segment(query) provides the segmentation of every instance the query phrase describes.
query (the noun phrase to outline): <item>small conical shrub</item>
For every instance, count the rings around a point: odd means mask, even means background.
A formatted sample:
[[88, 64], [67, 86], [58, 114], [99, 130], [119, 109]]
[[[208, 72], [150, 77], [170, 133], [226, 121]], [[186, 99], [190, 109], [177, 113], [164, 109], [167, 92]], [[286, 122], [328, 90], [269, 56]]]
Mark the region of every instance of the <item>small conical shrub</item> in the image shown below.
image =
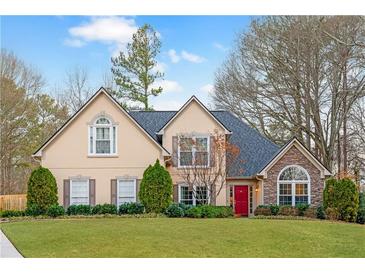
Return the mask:
[[58, 204], [56, 179], [48, 168], [39, 167], [32, 172], [28, 182], [27, 203], [28, 208], [36, 207], [40, 209], [43, 213], [47, 211], [48, 208], [52, 205]]
[[143, 178], [141, 182], [139, 194], [139, 198], [143, 205], [144, 205], [147, 212], [151, 212], [160, 213], [165, 212], [166, 209], [170, 204], [172, 200], [172, 193], [173, 189], [171, 177], [169, 173], [164, 167], [160, 165], [158, 159], [153, 166], [150, 165], [144, 172]]

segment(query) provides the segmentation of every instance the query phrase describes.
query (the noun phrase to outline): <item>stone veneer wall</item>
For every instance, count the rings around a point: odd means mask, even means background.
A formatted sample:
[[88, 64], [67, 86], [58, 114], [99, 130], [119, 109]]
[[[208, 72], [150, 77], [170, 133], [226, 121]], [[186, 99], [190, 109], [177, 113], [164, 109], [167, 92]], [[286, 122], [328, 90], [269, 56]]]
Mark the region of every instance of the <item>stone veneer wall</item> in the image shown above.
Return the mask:
[[292, 146], [280, 160], [272, 167], [267, 172], [267, 179], [264, 179], [264, 204], [277, 204], [277, 182], [278, 176], [280, 172], [285, 166], [292, 165], [298, 165], [306, 169], [309, 174], [311, 186], [310, 185], [311, 200], [311, 204], [316, 206], [322, 203], [322, 194], [324, 186], [324, 179], [321, 178], [320, 174], [320, 170], [313, 165], [295, 146]]

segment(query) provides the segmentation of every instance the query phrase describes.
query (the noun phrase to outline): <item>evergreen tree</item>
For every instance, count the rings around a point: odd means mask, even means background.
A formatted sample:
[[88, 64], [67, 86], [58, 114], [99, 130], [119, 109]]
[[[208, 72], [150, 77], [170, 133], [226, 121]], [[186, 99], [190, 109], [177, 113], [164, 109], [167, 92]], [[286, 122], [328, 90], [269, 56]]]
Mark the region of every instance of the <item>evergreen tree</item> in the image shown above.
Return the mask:
[[153, 166], [150, 165], [144, 172], [142, 181], [140, 186], [139, 197], [141, 201], [145, 207], [147, 212], [153, 212], [158, 213], [165, 212], [166, 209], [170, 204], [172, 200], [172, 181], [171, 177], [169, 173], [164, 167], [160, 165], [158, 159]]
[[163, 73], [155, 70], [157, 64], [156, 57], [160, 51], [161, 43], [156, 32], [150, 25], [146, 24], [137, 30], [137, 32], [133, 34], [132, 42], [127, 44], [126, 54], [122, 50], [117, 57], [111, 59], [113, 65], [112, 70], [117, 87], [117, 90], [113, 92], [116, 97], [122, 99], [130, 100], [134, 102], [138, 102], [144, 104], [144, 110], [150, 110], [151, 108], [148, 101], [149, 97], [159, 95], [162, 91], [162, 86], [154, 87], [153, 84], [156, 79], [163, 78]]

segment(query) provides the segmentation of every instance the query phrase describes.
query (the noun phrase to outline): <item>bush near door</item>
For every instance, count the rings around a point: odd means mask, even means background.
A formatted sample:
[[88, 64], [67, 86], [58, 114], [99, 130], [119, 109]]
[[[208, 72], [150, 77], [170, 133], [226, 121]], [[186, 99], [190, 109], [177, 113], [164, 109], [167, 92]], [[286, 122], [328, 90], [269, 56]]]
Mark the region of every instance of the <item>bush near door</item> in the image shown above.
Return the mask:
[[358, 189], [355, 182], [348, 178], [338, 179], [332, 178], [328, 180], [327, 179], [323, 193], [323, 205], [325, 209], [327, 216], [327, 211], [331, 216], [331, 218], [336, 218], [340, 220], [351, 222], [355, 222], [359, 206], [359, 196]]

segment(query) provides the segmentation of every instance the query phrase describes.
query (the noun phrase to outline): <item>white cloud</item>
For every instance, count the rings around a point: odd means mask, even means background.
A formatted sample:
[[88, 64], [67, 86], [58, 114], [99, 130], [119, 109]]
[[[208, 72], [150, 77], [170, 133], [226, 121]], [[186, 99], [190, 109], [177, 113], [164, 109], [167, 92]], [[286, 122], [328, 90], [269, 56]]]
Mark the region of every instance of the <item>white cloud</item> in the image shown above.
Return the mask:
[[163, 100], [159, 98], [153, 106], [155, 110], [176, 110], [180, 109], [184, 102], [182, 102], [175, 100]]
[[89, 42], [100, 42], [106, 44], [113, 45], [110, 47], [118, 50], [122, 50], [129, 41], [131, 40], [133, 33], [137, 31], [138, 27], [134, 19], [128, 19], [121, 17], [112, 16], [110, 17], [92, 17], [91, 20], [78, 26], [72, 27], [68, 30], [71, 38], [65, 39], [65, 45], [72, 46], [77, 46], [81, 47]]
[[161, 81], [156, 81], [152, 86], [153, 88], [157, 88], [161, 86], [163, 88], [163, 92], [180, 92], [184, 89], [183, 88], [178, 82], [170, 80], [159, 80]]
[[64, 41], [64, 45], [72, 47], [76, 47], [78, 48], [83, 47], [86, 43], [78, 39], [65, 39]]
[[214, 92], [214, 85], [210, 84], [207, 84], [205, 85], [199, 88], [201, 89], [198, 89], [202, 92], [209, 94], [213, 94]]
[[171, 48], [168, 52], [168, 54], [172, 63], [177, 63], [182, 59], [194, 63], [201, 63], [205, 61], [205, 58], [202, 57], [198, 55], [191, 53], [188, 52], [184, 50], [182, 50], [180, 55], [178, 54], [177, 54], [176, 50], [172, 49]]
[[228, 48], [217, 42], [216, 42], [212, 44], [214, 45], [213, 46], [218, 49], [222, 51], [227, 51], [228, 49]]
[[180, 56], [179, 57], [174, 49], [170, 49], [168, 52], [168, 54], [172, 63], [178, 63], [180, 60], [181, 59]]
[[158, 71], [162, 73], [164, 73], [166, 71], [167, 67], [167, 65], [165, 63], [161, 62], [157, 62], [155, 66], [153, 67], [152, 72], [156, 73]]
[[193, 63], [200, 63], [206, 60], [202, 57], [188, 52], [184, 50], [181, 53], [181, 57], [186, 60]]

